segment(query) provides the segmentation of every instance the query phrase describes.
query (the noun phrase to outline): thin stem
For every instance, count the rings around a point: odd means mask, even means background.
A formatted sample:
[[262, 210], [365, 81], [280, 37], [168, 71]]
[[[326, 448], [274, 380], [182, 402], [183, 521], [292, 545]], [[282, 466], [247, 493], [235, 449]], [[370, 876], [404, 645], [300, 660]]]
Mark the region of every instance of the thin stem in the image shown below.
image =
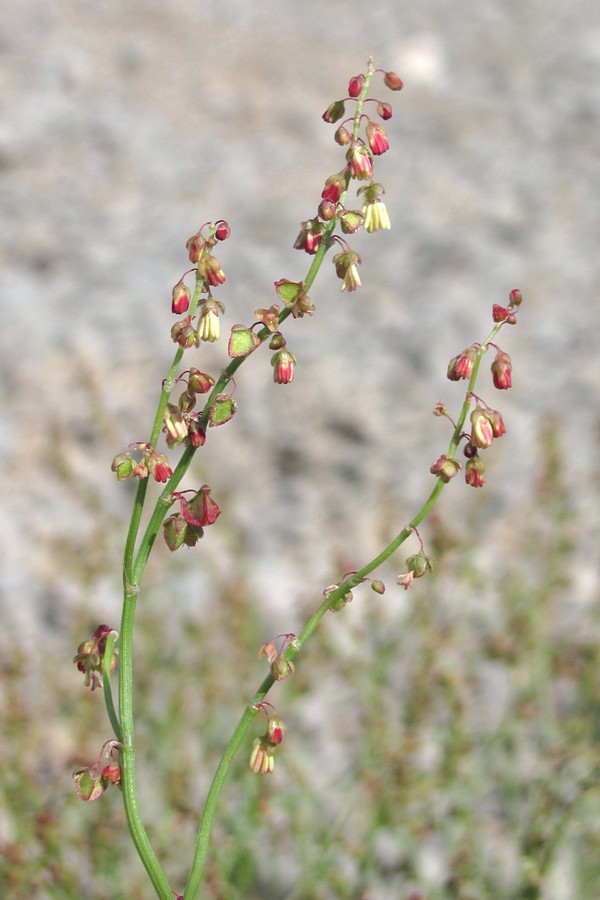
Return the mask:
[[120, 726], [117, 714], [114, 705], [112, 693], [110, 668], [114, 646], [117, 636], [116, 632], [112, 632], [107, 636], [105, 646], [104, 654], [102, 660], [102, 669], [103, 693], [108, 716], [115, 735], [118, 741], [122, 739]]

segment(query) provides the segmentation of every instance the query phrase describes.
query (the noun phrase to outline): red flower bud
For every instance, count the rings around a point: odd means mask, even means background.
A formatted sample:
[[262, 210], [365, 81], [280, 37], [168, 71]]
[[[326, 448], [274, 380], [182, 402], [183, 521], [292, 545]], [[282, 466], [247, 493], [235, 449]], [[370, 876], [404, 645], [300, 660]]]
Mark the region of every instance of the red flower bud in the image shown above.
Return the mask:
[[477, 455], [468, 460], [466, 464], [465, 476], [465, 480], [467, 484], [476, 488], [482, 487], [485, 483], [485, 480], [483, 476], [485, 470], [485, 466], [482, 459]]
[[493, 382], [496, 388], [502, 390], [511, 388], [512, 384], [512, 364], [509, 355], [502, 351], [498, 351], [491, 367], [493, 378]]
[[471, 432], [470, 441], [475, 447], [484, 448], [491, 446], [494, 438], [492, 423], [486, 410], [478, 404], [470, 415], [471, 427]]
[[358, 98], [365, 82], [365, 77], [362, 73], [357, 76], [355, 76], [350, 79], [348, 87], [348, 93], [351, 98]]
[[389, 120], [392, 116], [392, 108], [389, 103], [380, 101], [377, 105], [377, 111], [380, 117], [384, 120]]
[[225, 240], [229, 237], [231, 232], [230, 228], [228, 224], [225, 220], [221, 220], [216, 223], [214, 235], [217, 241], [221, 241]]
[[447, 372], [447, 376], [449, 380], [456, 381], [463, 379], [469, 379], [472, 373], [477, 351], [475, 347], [471, 346], [450, 361]]
[[386, 152], [389, 148], [389, 144], [384, 127], [371, 121], [370, 120], [366, 127], [366, 133], [370, 148], [374, 155], [380, 155]]
[[332, 102], [325, 112], [322, 117], [325, 122], [332, 124], [339, 120], [344, 115], [345, 109], [344, 101], [339, 100]]
[[520, 306], [522, 301], [522, 296], [521, 291], [517, 289], [512, 289], [509, 295], [510, 305], [513, 306]]
[[190, 292], [188, 288], [181, 279], [174, 287], [172, 291], [172, 311], [174, 314], [181, 315], [188, 311], [190, 303]]

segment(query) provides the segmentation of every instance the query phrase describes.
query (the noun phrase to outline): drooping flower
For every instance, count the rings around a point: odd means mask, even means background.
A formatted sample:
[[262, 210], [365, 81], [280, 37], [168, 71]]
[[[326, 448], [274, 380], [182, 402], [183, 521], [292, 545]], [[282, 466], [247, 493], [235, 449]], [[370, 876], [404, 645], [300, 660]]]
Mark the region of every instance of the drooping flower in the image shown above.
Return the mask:
[[336, 270], [337, 277], [342, 280], [341, 291], [346, 291], [350, 292], [355, 290], [362, 285], [358, 271], [357, 266], [361, 261], [360, 256], [353, 250], [347, 249], [334, 256], [333, 260]]
[[273, 355], [271, 362], [273, 369], [273, 374], [274, 382], [278, 384], [287, 384], [293, 381], [295, 365], [297, 361], [295, 356], [284, 348], [282, 348]]
[[511, 360], [508, 354], [502, 351], [498, 351], [491, 367], [493, 378], [493, 382], [496, 388], [502, 390], [511, 388], [512, 384], [512, 365]]
[[486, 448], [492, 445], [494, 437], [492, 423], [487, 411], [478, 403], [470, 415], [471, 427], [470, 443], [477, 448]]

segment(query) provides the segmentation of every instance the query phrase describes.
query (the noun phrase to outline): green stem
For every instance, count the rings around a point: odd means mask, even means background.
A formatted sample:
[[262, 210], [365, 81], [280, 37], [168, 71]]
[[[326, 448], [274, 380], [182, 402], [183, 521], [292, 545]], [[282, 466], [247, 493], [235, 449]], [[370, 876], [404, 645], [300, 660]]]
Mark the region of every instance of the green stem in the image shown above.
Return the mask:
[[110, 722], [118, 742], [122, 740], [121, 730], [117, 714], [114, 705], [112, 693], [110, 667], [113, 654], [114, 646], [117, 636], [116, 632], [112, 632], [107, 636], [105, 646], [104, 654], [102, 660], [102, 669], [103, 691], [105, 703]]
[[[184, 893], [184, 900], [194, 900], [201, 881], [209, 845], [212, 822], [221, 792], [234, 757], [241, 745], [258, 711], [259, 706], [275, 683], [274, 676], [270, 672], [262, 682], [238, 723], [220, 761], [208, 793], [200, 824], [196, 849], [191, 871]], [[391, 557], [428, 515], [447, 484], [439, 477], [428, 498], [413, 518], [382, 551], [328, 595], [307, 621], [298, 635], [285, 649], [285, 657], [290, 661], [294, 659], [306, 644], [327, 612], [349, 592]], [[482, 357], [501, 326], [497, 325], [478, 349], [472, 373], [458, 419], [449, 444], [448, 455], [454, 456], [461, 438], [463, 428], [472, 400], [471, 393], [474, 389]]]

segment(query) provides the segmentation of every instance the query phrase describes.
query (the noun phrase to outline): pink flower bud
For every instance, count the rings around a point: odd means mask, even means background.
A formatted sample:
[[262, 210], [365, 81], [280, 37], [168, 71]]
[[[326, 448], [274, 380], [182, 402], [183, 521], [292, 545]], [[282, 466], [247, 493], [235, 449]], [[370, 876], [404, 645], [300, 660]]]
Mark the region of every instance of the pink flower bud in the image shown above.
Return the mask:
[[477, 455], [468, 460], [466, 464], [465, 476], [465, 480], [468, 485], [477, 488], [481, 487], [485, 484], [485, 480], [483, 476], [485, 470], [485, 466], [482, 459]]
[[516, 324], [516, 317], [512, 311], [508, 308], [505, 308], [498, 305], [494, 304], [492, 310], [494, 323], [505, 322], [509, 324]]
[[273, 374], [274, 382], [278, 384], [285, 384], [289, 383], [293, 380], [296, 361], [296, 357], [284, 348], [282, 348], [272, 356], [271, 363], [274, 369]]
[[487, 415], [491, 422], [494, 438], [498, 438], [507, 432], [501, 415], [498, 411], [487, 408]]
[[492, 445], [494, 437], [492, 423], [486, 410], [478, 404], [470, 415], [471, 427], [471, 432], [470, 441], [476, 448], [486, 448]]
[[206, 430], [198, 421], [200, 414], [194, 414], [199, 417], [191, 416], [188, 423], [188, 434], [187, 439], [190, 446], [197, 448], [204, 445], [206, 438]]
[[324, 188], [321, 195], [323, 199], [331, 202], [337, 204], [342, 194], [346, 189], [346, 180], [343, 172], [340, 172], [331, 176], [326, 180]]
[[201, 257], [206, 244], [205, 240], [199, 232], [188, 239], [186, 243], [186, 248], [188, 251], [190, 262], [197, 263]]
[[373, 175], [373, 170], [370, 152], [363, 144], [357, 144], [348, 151], [346, 157], [350, 171], [351, 177], [360, 180], [364, 180], [371, 179]]
[[293, 245], [295, 249], [303, 249], [307, 254], [314, 255], [320, 245], [323, 234], [323, 225], [315, 218], [301, 223], [301, 230]]
[[230, 227], [225, 220], [219, 220], [216, 224], [215, 228], [214, 237], [219, 241], [224, 241], [229, 237], [231, 232]]
[[336, 205], [332, 202], [328, 200], [323, 199], [320, 204], [318, 210], [319, 217], [323, 220], [329, 222], [335, 217], [336, 213]]
[[447, 372], [448, 379], [452, 381], [457, 381], [463, 379], [470, 379], [476, 358], [477, 352], [476, 348], [471, 346], [450, 361]]
[[267, 728], [266, 738], [272, 745], [277, 745], [281, 743], [285, 734], [286, 728], [282, 720], [275, 716], [271, 718], [270, 717]]
[[384, 120], [389, 120], [392, 116], [392, 108], [390, 104], [386, 102], [378, 102], [377, 107], [377, 111], [380, 117]]
[[386, 132], [384, 127], [371, 121], [370, 120], [366, 127], [366, 133], [371, 151], [374, 155], [380, 155], [386, 152], [389, 148], [389, 144]]
[[174, 287], [172, 291], [172, 313], [179, 315], [184, 314], [189, 308], [191, 295], [189, 289], [181, 279]]
[[365, 82], [365, 77], [362, 73], [357, 76], [355, 76], [350, 79], [348, 87], [348, 93], [351, 98], [358, 98]]
[[494, 360], [491, 366], [494, 386], [498, 389], [503, 390], [511, 388], [512, 384], [512, 364], [509, 355], [502, 351], [498, 351]]

